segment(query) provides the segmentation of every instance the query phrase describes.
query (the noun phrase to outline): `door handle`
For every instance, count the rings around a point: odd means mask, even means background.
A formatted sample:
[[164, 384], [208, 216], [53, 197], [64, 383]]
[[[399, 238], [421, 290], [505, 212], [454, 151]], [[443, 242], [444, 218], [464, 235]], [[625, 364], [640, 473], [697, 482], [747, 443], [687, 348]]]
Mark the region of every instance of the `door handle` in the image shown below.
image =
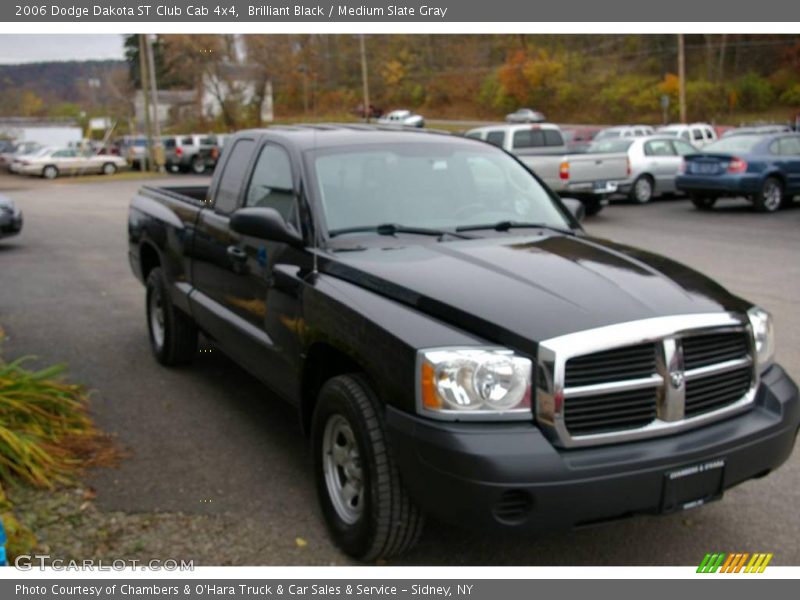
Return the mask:
[[227, 246], [227, 255], [233, 260], [237, 262], [242, 262], [246, 261], [247, 257], [247, 253], [240, 247], [235, 245]]

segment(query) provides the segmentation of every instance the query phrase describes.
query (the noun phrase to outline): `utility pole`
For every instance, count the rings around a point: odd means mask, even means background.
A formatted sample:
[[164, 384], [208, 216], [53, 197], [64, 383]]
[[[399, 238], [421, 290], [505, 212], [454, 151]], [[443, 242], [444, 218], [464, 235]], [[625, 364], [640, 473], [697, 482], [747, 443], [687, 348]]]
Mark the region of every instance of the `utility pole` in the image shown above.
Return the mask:
[[145, 34], [139, 34], [140, 75], [140, 81], [144, 104], [144, 116], [145, 132], [147, 139], [145, 150], [144, 162], [142, 166], [142, 170], [148, 170], [152, 164], [152, 132], [150, 118], [150, 98], [147, 90], [148, 74], [148, 63], [146, 51], [147, 44], [145, 38]]
[[364, 34], [360, 34], [359, 37], [360, 53], [363, 89], [363, 97], [364, 117], [367, 123], [370, 123], [371, 112], [369, 94], [368, 75], [365, 46], [365, 38]]
[[148, 35], [146, 41], [151, 99], [151, 104], [153, 108], [153, 123], [152, 123], [155, 140], [153, 159], [153, 168], [160, 171], [164, 163], [164, 156], [160, 130], [158, 94], [154, 58], [154, 54], [152, 46], [152, 41]]
[[680, 33], [678, 36], [678, 60], [679, 94], [679, 105], [680, 123], [687, 123], [687, 117], [686, 96], [685, 91], [686, 87], [685, 74], [685, 53], [684, 34]]

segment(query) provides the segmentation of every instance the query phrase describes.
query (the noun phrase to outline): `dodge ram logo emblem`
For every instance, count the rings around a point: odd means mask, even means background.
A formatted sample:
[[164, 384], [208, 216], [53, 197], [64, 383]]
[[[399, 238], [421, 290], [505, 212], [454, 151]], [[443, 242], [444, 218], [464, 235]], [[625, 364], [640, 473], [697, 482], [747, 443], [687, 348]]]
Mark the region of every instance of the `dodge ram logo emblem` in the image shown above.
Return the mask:
[[675, 389], [680, 388], [684, 382], [684, 373], [681, 371], [671, 371], [669, 374], [669, 379], [671, 386]]

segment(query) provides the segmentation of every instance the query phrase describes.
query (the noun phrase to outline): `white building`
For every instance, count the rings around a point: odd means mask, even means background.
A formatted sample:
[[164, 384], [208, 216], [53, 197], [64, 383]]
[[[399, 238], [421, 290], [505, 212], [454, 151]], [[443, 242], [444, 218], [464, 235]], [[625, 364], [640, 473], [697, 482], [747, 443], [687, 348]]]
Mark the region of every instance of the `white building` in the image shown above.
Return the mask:
[[62, 121], [32, 118], [13, 117], [0, 119], [0, 138], [13, 140], [19, 142], [35, 142], [44, 146], [67, 146], [74, 143], [79, 143], [83, 137], [82, 129], [77, 123], [70, 121]]
[[[171, 121], [180, 120], [190, 115], [196, 108], [196, 101], [197, 95], [194, 90], [159, 90], [157, 94], [157, 104], [155, 112], [160, 126], [167, 126]], [[142, 90], [137, 90], [134, 95], [134, 109], [137, 126], [143, 128], [145, 120], [145, 107], [144, 96]], [[151, 106], [151, 118], [154, 113]]]

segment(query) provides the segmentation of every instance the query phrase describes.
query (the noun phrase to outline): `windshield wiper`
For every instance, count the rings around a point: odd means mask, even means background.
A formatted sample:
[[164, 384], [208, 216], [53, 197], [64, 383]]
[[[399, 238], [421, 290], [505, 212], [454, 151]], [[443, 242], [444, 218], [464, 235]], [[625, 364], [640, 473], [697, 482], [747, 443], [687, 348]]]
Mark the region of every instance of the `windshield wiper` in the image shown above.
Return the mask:
[[549, 230], [567, 235], [576, 235], [574, 230], [562, 228], [544, 223], [513, 221], [506, 220], [488, 224], [469, 225], [456, 227], [456, 232], [469, 231], [473, 231], [491, 229], [503, 232], [515, 228], [539, 228]]
[[463, 235], [451, 230], [444, 230], [428, 228], [413, 227], [390, 223], [386, 223], [375, 226], [364, 226], [334, 229], [328, 232], [330, 237], [335, 237], [343, 234], [367, 232], [373, 232], [379, 235], [392, 236], [398, 233], [403, 233], [436, 236], [441, 238], [447, 235], [463, 239], [472, 239], [471, 236]]

